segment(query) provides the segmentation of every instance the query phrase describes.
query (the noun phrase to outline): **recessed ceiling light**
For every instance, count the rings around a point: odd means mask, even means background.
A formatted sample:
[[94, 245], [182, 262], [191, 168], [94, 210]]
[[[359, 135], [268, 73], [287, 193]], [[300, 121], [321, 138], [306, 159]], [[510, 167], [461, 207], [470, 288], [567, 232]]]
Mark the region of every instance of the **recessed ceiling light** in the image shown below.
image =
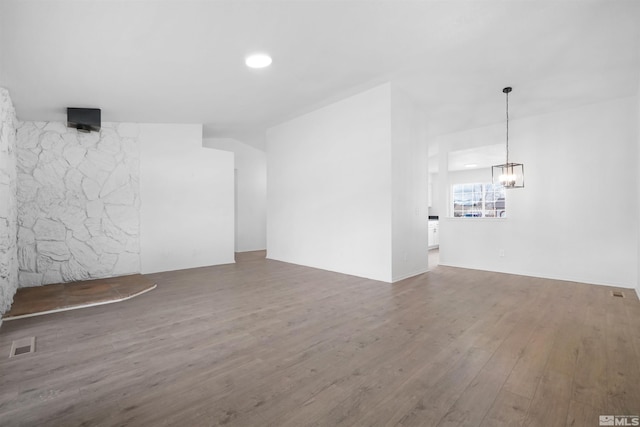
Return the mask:
[[472, 163], [470, 164], [465, 164], [464, 166], [467, 168], [472, 168], [477, 167], [477, 164]]
[[247, 57], [245, 60], [246, 65], [251, 68], [264, 68], [272, 64], [272, 59], [269, 55], [261, 53], [253, 54]]

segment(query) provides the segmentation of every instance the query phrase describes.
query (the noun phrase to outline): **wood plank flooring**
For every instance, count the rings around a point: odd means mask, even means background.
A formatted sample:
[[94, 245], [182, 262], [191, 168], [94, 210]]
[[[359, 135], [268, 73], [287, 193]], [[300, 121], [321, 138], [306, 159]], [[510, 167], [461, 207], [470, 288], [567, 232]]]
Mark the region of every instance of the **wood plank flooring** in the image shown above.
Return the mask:
[[143, 275], [137, 274], [133, 275], [123, 276], [102, 279], [56, 284], [19, 289], [14, 297], [13, 303], [9, 311], [3, 315], [3, 321], [12, 320], [35, 315], [39, 315], [85, 307], [95, 305], [119, 302], [142, 294], [153, 289], [156, 285]]
[[[159, 287], [153, 292], [116, 304], [5, 322], [0, 329], [0, 426], [218, 426], [598, 426], [598, 414], [639, 415], [640, 407], [640, 304], [632, 290], [623, 289], [626, 298], [611, 297], [612, 288], [439, 266], [430, 272], [392, 285], [350, 276], [263, 259], [261, 253], [241, 255], [236, 264], [163, 273], [149, 276]], [[8, 358], [12, 340], [35, 335], [37, 352]]]

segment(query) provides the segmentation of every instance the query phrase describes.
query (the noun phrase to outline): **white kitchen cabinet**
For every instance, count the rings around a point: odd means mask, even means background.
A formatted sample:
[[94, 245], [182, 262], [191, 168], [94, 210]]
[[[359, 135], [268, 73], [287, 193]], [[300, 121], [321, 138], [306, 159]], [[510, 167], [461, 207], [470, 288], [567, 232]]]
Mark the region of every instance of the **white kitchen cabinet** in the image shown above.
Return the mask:
[[428, 231], [429, 235], [428, 240], [428, 245], [429, 249], [435, 248], [439, 247], [439, 221], [435, 220], [430, 220], [428, 223]]

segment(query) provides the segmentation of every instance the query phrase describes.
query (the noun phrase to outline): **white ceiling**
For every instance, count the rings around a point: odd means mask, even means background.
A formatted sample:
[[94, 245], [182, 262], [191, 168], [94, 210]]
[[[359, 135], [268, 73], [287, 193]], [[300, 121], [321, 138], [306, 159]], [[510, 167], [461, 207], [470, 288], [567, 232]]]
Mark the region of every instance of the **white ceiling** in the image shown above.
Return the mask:
[[[277, 1], [103, 0], [0, 0], [0, 85], [9, 88], [19, 117], [24, 120], [64, 120], [66, 106], [102, 107], [103, 121], [204, 123], [206, 136], [233, 137], [260, 147], [264, 128], [389, 79], [410, 95], [422, 107], [432, 135], [504, 122], [504, 86], [513, 85], [511, 118], [524, 117], [637, 94], [640, 71], [640, 1], [427, 1], [383, 0], [379, 1], [319, 0]], [[244, 55], [257, 50], [271, 53], [274, 65], [266, 69], [252, 71], [244, 66]]]

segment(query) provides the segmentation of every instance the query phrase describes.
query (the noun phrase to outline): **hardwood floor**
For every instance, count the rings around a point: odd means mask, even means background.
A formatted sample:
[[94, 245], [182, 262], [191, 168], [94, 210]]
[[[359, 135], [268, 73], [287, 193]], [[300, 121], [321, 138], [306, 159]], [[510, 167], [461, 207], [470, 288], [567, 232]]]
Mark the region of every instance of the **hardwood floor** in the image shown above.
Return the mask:
[[3, 317], [4, 321], [68, 310], [103, 304], [119, 302], [142, 294], [155, 288], [155, 284], [143, 275], [136, 274], [126, 276], [66, 283], [24, 288], [18, 290], [14, 297], [11, 308]]
[[[611, 297], [612, 288], [445, 267], [393, 285], [264, 259], [254, 255], [240, 256], [237, 264], [149, 275], [158, 286], [157, 290], [122, 303], [5, 322], [0, 330], [0, 426], [119, 426], [217, 426], [598, 426], [598, 414], [640, 415], [640, 305], [632, 290], [623, 290], [626, 298]], [[7, 358], [13, 340], [36, 335], [36, 353]]]

